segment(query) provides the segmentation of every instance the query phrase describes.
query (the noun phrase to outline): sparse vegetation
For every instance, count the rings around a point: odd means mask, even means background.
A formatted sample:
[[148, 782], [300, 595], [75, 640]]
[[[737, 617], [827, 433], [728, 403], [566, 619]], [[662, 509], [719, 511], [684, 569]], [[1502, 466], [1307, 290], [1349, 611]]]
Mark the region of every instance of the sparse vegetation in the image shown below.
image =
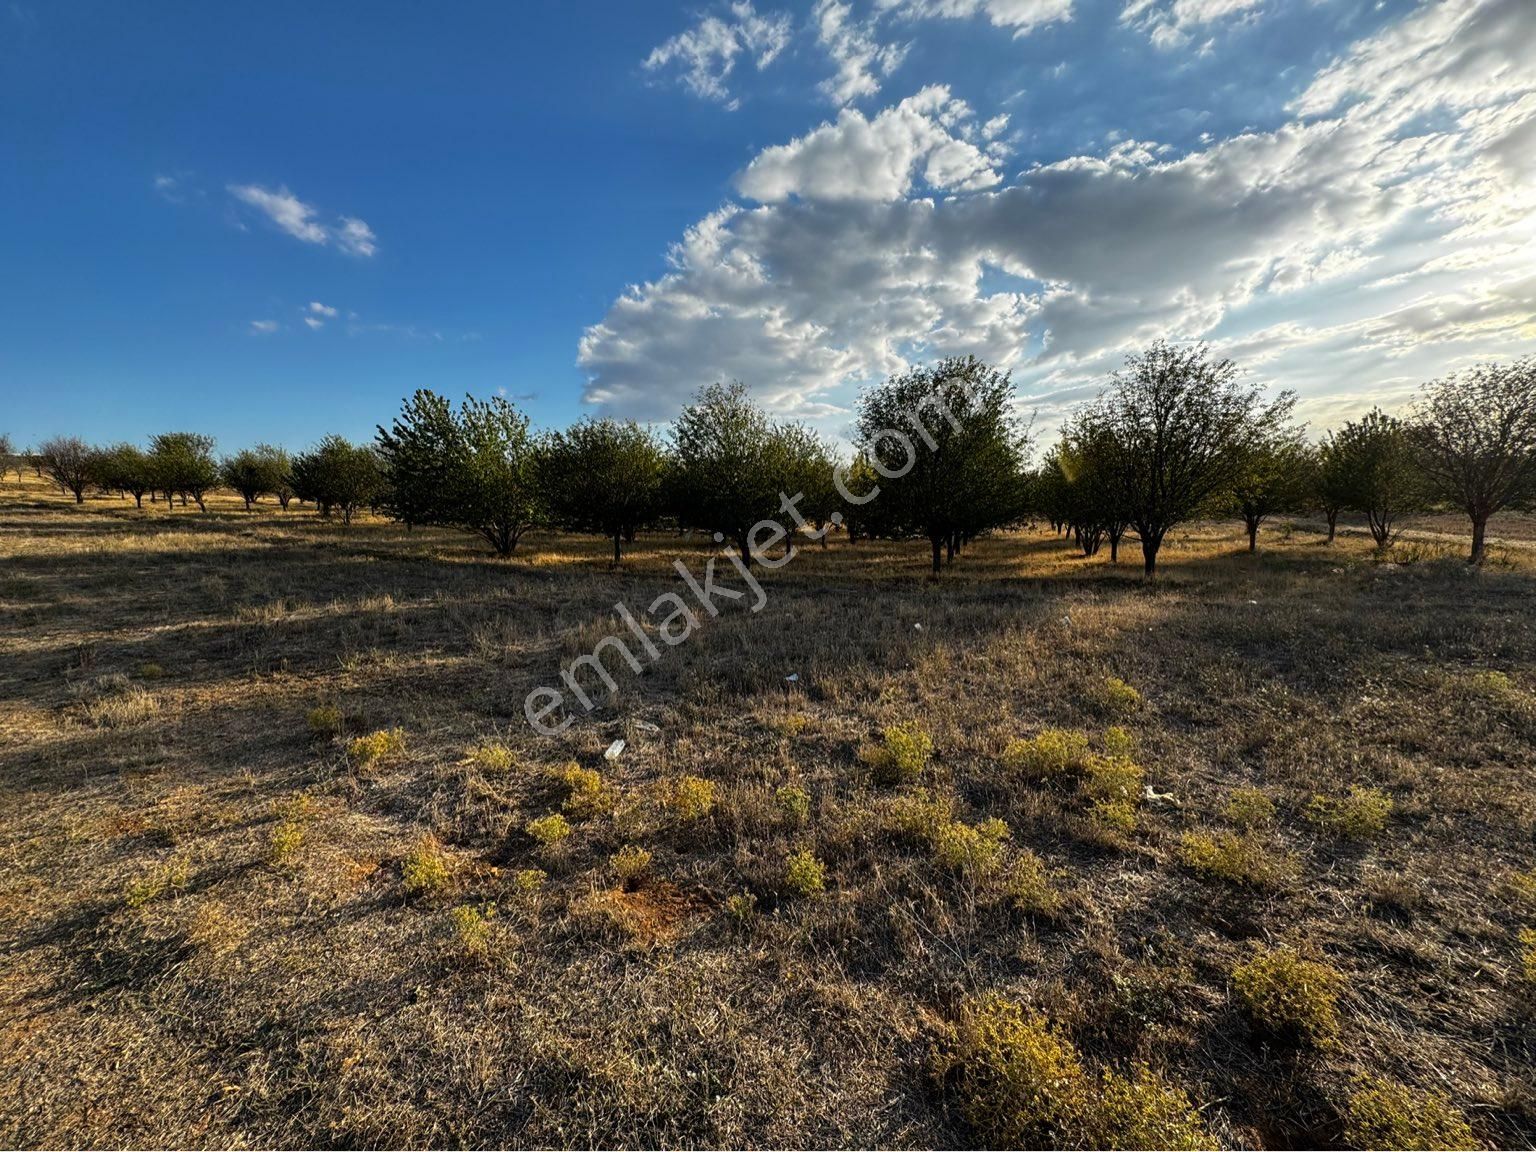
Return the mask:
[[867, 756], [877, 782], [890, 787], [915, 781], [927, 766], [933, 752], [933, 743], [930, 735], [920, 723], [913, 722], [885, 728], [881, 746], [870, 751]]
[[453, 874], [452, 863], [439, 841], [429, 834], [421, 837], [402, 862], [402, 880], [406, 893], [411, 896], [426, 897], [436, 896], [448, 888]]
[[1327, 965], [1302, 958], [1293, 948], [1277, 947], [1257, 950], [1251, 959], [1235, 968], [1232, 975], [1233, 991], [1255, 1028], [1278, 1039], [1326, 1048], [1335, 1043], [1339, 1030], [1337, 998], [1345, 980], [1341, 974]]
[[306, 718], [309, 731], [316, 736], [329, 737], [337, 735], [343, 730], [343, 714], [338, 707], [331, 705], [322, 705], [311, 709]]
[[562, 814], [552, 813], [532, 820], [525, 825], [525, 831], [540, 847], [548, 849], [556, 847], [568, 838], [574, 829]]
[[1010, 743], [1005, 753], [1004, 762], [1008, 768], [1033, 779], [1050, 779], [1079, 771], [1089, 752], [1089, 742], [1086, 734], [1056, 729], [1048, 729], [1027, 740], [1015, 740]]
[[809, 851], [801, 850], [790, 854], [785, 861], [784, 882], [789, 891], [801, 897], [813, 897], [821, 894], [825, 888], [825, 865]]
[[400, 728], [374, 731], [376, 732], [355, 738], [348, 746], [348, 756], [357, 766], [368, 766], [393, 760], [404, 754], [406, 745], [405, 734]]
[[1223, 816], [1230, 822], [1245, 830], [1251, 830], [1265, 827], [1271, 824], [1275, 817], [1275, 804], [1271, 797], [1260, 788], [1238, 788], [1231, 793], [1222, 811]]
[[1375, 788], [1354, 786], [1343, 796], [1315, 795], [1308, 804], [1306, 815], [1312, 824], [1326, 834], [1347, 839], [1367, 839], [1382, 832], [1393, 809], [1392, 801], [1384, 792]]
[[1203, 877], [1254, 888], [1270, 888], [1287, 881], [1294, 873], [1294, 861], [1287, 855], [1274, 852], [1252, 833], [1240, 836], [1226, 831], [1184, 833], [1178, 844], [1178, 858], [1192, 870]]
[[1365, 1077], [1359, 1080], [1350, 1096], [1345, 1113], [1344, 1136], [1350, 1146], [1362, 1149], [1473, 1149], [1481, 1146], [1461, 1112], [1444, 1093], [1416, 1088], [1382, 1078]]
[[701, 819], [710, 814], [715, 804], [716, 790], [712, 781], [691, 775], [685, 775], [669, 782], [663, 793], [663, 807], [672, 818], [681, 823], [690, 823]]
[[610, 864], [616, 877], [621, 884], [628, 886], [635, 884], [646, 876], [652, 863], [652, 853], [641, 847], [634, 845], [627, 845], [610, 858]]

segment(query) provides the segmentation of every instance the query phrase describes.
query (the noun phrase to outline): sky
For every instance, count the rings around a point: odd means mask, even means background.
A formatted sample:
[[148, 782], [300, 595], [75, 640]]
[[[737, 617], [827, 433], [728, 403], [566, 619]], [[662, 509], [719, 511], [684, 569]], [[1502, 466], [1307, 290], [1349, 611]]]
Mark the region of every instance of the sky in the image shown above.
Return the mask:
[[1376, 405], [1401, 408], [1419, 382], [1476, 362], [1536, 352], [1536, 2], [1512, 0], [734, 0], [722, 2], [185, 3], [0, 0], [0, 429], [22, 445], [65, 433], [104, 443], [176, 428], [212, 433], [226, 452], [261, 440], [299, 449], [330, 432], [366, 439], [414, 388], [509, 397], [544, 427], [592, 414], [666, 422], [699, 386], [737, 378], [774, 411], [844, 438], [859, 389], [909, 365], [970, 352], [1010, 370], [1042, 435], [1151, 339], [1206, 340], [1266, 387], [1293, 389], [1314, 432]]

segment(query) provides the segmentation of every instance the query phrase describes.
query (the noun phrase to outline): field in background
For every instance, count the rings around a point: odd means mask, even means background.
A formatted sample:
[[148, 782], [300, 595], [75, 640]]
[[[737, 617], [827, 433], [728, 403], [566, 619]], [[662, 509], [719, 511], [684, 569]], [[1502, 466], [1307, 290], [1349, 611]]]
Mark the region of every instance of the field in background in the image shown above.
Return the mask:
[[[1304, 526], [1271, 525], [1248, 557], [1238, 524], [1198, 525], [1169, 541], [1155, 587], [1142, 585], [1134, 546], [1116, 570], [1039, 531], [980, 541], [938, 582], [927, 581], [925, 546], [833, 541], [762, 577], [770, 601], [760, 614], [728, 610], [638, 677], [614, 661], [618, 699], [551, 741], [523, 723], [523, 696], [620, 626], [611, 608], [682, 590], [671, 561], [702, 571], [702, 543], [645, 534], [617, 573], [601, 539], [529, 537], [511, 562], [491, 561], [464, 535], [364, 521], [350, 528], [218, 498], [207, 515], [97, 499], [80, 508], [12, 475], [0, 488], [0, 1137], [5, 1145], [614, 1144], [975, 1145], [952, 1062], [953, 1024], [967, 997], [993, 990], [1046, 1012], [1095, 1069], [1143, 1061], [1190, 1096], [1218, 1141], [1235, 1146], [1335, 1144], [1359, 1074], [1448, 1092], [1483, 1141], [1513, 1146], [1536, 1141], [1536, 992], [1522, 969], [1521, 928], [1536, 924], [1536, 558], [1529, 521], [1494, 522], [1494, 563], [1470, 572], [1455, 519], [1428, 521], [1383, 564], [1357, 532], [1330, 548]], [[1260, 1034], [1236, 1003], [1231, 974], [1259, 944], [1287, 944], [1341, 972], [1339, 1039], [1319, 1049]], [[1011, 743], [1049, 729], [1082, 730], [1096, 747], [1126, 728], [1145, 776], [1114, 813], [1084, 780], [1023, 773]], [[922, 798], [966, 826], [997, 817], [1010, 829], [995, 872], [960, 867], [911, 823]], [[1384, 828], [1350, 838], [1316, 818], [1315, 795], [1334, 802], [1359, 785], [1391, 798]], [[1263, 879], [1235, 884], [1193, 864], [1189, 836], [1237, 837]], [[932, 759], [900, 781], [872, 754], [887, 727], [914, 724], [932, 737]], [[802, 851], [824, 867], [824, 891], [796, 890], [786, 861]], [[1275, 804], [1272, 821], [1232, 808], [1234, 791], [1258, 788]], [[527, 825], [559, 811], [571, 834], [541, 845]], [[1024, 892], [1027, 852], [1045, 867]]]

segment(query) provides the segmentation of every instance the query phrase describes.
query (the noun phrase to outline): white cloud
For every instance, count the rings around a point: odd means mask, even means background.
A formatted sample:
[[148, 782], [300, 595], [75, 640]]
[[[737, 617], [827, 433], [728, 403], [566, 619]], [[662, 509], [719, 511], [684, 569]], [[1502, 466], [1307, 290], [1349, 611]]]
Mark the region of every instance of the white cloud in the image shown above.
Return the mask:
[[906, 56], [909, 45], [881, 44], [875, 38], [874, 21], [860, 22], [851, 19], [850, 5], [837, 0], [819, 0], [811, 14], [818, 40], [837, 67], [837, 74], [820, 84], [820, 90], [839, 106], [875, 94], [880, 90], [880, 80], [894, 72]]
[[313, 301], [308, 304], [307, 309], [309, 312], [323, 319], [329, 319], [337, 317], [339, 313], [337, 308], [329, 306], [317, 301]]
[[904, 196], [918, 177], [934, 191], [968, 191], [997, 185], [1001, 178], [993, 167], [992, 157], [969, 138], [977, 135], [971, 109], [942, 86], [932, 86], [869, 119], [855, 109], [843, 109], [835, 122], [826, 123], [788, 144], [767, 148], [737, 177], [737, 188], [743, 195], [761, 202], [777, 202], [793, 197], [818, 201], [855, 200], [890, 201]]
[[[1044, 415], [1091, 392], [1130, 347], [1158, 336], [1211, 339], [1240, 351], [1263, 377], [1296, 384], [1313, 412], [1337, 412], [1382, 395], [1472, 357], [1500, 354], [1536, 338], [1536, 159], [1536, 6], [1509, 0], [1469, 0], [1461, 6], [1430, 5], [1358, 45], [1315, 79], [1282, 127], [1215, 140], [1183, 157], [1144, 141], [1123, 140], [1103, 155], [1068, 156], [1001, 183], [970, 109], [936, 87], [869, 118], [851, 109], [797, 140], [762, 152], [737, 179], [747, 204], [727, 204], [690, 229], [670, 253], [664, 275], [626, 291], [583, 336], [577, 359], [589, 378], [588, 399], [620, 414], [666, 419], [694, 388], [717, 379], [742, 378], [774, 407], [826, 421], [847, 405], [853, 385], [935, 356], [970, 351], [1015, 370], [1039, 398]], [[1457, 258], [1470, 247], [1488, 251], [1485, 261]]]
[[251, 329], [256, 332], [262, 334], [269, 334], [277, 331], [280, 328], [278, 322], [271, 320], [251, 320], [250, 325]]
[[365, 222], [355, 218], [343, 216], [336, 227], [329, 227], [320, 221], [317, 210], [294, 195], [284, 185], [274, 190], [256, 184], [238, 185], [227, 185], [229, 193], [238, 201], [262, 213], [280, 230], [305, 243], [321, 245], [334, 244], [348, 254], [367, 257], [375, 254], [376, 238]]
[[302, 321], [312, 330], [320, 330], [324, 325], [324, 320], [311, 316], [305, 316]]
[[1045, 25], [1071, 20], [1073, 7], [1072, 0], [877, 0], [878, 7], [912, 19], [935, 18], [964, 19], [984, 15], [994, 26], [1010, 30], [1017, 36], [1023, 36]]
[[726, 83], [734, 68], [737, 56], [744, 53], [753, 59], [758, 70], [768, 67], [789, 43], [792, 19], [785, 13], [758, 14], [749, 0], [738, 0], [729, 7], [729, 19], [707, 14], [695, 26], [677, 34], [652, 50], [642, 64], [646, 71], [659, 72], [677, 65], [684, 85], [697, 96], [735, 107], [738, 103], [731, 95]]
[[[1120, 22], [1145, 32], [1153, 45], [1161, 50], [1170, 51], [1183, 47], [1191, 42], [1195, 30], [1216, 23], [1236, 19], [1247, 22], [1257, 19], [1261, 13], [1261, 0], [1172, 0], [1166, 4], [1159, 0], [1129, 0], [1121, 13]], [[1200, 55], [1208, 55], [1213, 49], [1214, 41], [1208, 38], [1199, 48]]]

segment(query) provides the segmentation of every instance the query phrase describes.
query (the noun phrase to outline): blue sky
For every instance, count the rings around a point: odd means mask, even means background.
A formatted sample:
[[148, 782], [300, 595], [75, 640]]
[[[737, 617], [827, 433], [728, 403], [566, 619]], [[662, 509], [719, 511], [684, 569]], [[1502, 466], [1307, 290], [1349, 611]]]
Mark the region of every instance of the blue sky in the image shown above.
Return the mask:
[[107, 441], [183, 426], [214, 433], [225, 450], [262, 439], [299, 447], [332, 430], [363, 438], [414, 388], [514, 396], [543, 425], [592, 411], [664, 421], [700, 383], [737, 376], [774, 408], [839, 434], [858, 386], [914, 360], [971, 350], [1011, 367], [1044, 426], [1098, 386], [1129, 349], [1156, 335], [1215, 341], [1267, 383], [1295, 387], [1317, 426], [1376, 402], [1399, 404], [1417, 380], [1480, 358], [1531, 350], [1536, 299], [1532, 219], [1536, 145], [1536, 5], [1519, 0], [819, 0], [813, 3], [157, 4], [0, 1], [0, 429], [27, 443], [61, 431]]

